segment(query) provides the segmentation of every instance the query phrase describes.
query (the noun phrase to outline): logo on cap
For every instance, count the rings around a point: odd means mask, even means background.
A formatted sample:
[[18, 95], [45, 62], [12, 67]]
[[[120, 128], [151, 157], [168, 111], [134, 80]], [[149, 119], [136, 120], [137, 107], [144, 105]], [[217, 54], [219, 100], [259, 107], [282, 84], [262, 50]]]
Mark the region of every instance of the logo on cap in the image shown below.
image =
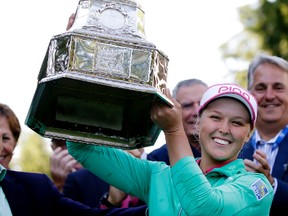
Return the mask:
[[237, 94], [239, 94], [246, 98], [249, 102], [250, 100], [250, 95], [243, 89], [236, 87], [234, 86], [236, 85], [230, 86], [232, 85], [223, 85], [218, 89], [218, 93], [229, 92], [231, 93], [234, 92]]

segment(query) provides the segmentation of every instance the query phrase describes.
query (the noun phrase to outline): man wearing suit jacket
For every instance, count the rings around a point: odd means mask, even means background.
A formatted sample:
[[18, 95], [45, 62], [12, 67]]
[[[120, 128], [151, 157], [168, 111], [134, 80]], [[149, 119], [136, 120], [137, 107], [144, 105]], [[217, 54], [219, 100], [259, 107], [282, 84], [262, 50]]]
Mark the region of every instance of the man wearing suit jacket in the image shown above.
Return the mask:
[[[56, 188], [48, 177], [44, 174], [30, 173], [7, 170], [5, 177], [0, 183], [2, 189], [10, 207], [13, 216], [60, 216], [67, 215], [71, 216], [100, 215], [106, 216], [113, 215], [124, 215], [122, 216], [131, 215], [135, 216], [140, 215], [145, 215], [146, 208], [145, 206], [126, 209], [103, 209], [95, 208], [93, 209], [80, 203], [64, 197]], [[7, 216], [10, 214], [5, 214], [3, 215]], [[2, 202], [0, 206], [3, 206]]]
[[279, 215], [279, 212], [288, 212], [288, 173], [287, 169], [288, 163], [288, 62], [281, 58], [263, 54], [259, 54], [251, 63], [248, 70], [248, 89], [256, 98], [258, 105], [258, 116], [256, 124], [256, 128], [250, 140], [244, 146], [239, 156], [244, 159], [245, 164], [248, 171], [264, 173], [274, 188], [274, 197], [270, 212], [270, 215]]

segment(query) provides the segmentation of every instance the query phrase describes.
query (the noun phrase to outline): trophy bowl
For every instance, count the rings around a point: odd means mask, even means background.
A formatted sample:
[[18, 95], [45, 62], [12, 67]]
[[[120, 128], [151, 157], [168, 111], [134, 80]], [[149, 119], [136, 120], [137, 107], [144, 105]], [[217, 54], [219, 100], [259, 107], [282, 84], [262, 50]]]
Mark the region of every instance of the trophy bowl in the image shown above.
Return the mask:
[[25, 122], [27, 126], [42, 136], [55, 139], [62, 139], [90, 144], [110, 146], [125, 149], [132, 149], [154, 145], [160, 133], [160, 129], [150, 118], [150, 109], [154, 100], [159, 100], [169, 106], [174, 105], [162, 92], [167, 86], [168, 58], [165, 54], [157, 49], [155, 45], [146, 40], [144, 30], [144, 12], [136, 2], [124, 0], [113, 1], [99, 0], [80, 0], [77, 7], [75, 21], [69, 30], [61, 34], [53, 36], [50, 42], [39, 73], [37, 86]]

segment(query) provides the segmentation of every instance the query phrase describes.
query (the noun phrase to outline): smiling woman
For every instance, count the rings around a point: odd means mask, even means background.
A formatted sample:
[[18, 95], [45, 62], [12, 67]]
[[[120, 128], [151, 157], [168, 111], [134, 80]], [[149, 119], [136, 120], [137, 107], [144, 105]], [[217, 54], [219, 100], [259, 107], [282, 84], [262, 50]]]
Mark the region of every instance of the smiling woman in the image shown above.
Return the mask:
[[155, 102], [151, 112], [151, 118], [163, 131], [165, 135], [171, 167], [161, 162], [155, 162], [137, 159], [118, 149], [81, 143], [67, 142], [69, 153], [86, 168], [110, 184], [128, 193], [136, 196], [147, 203], [150, 216], [164, 215], [168, 216], [181, 215], [213, 215], [217, 216], [234, 215], [263, 215], [268, 216], [273, 197], [273, 189], [265, 175], [246, 171], [243, 160], [237, 158], [240, 150], [249, 137], [254, 128], [257, 115], [257, 104], [255, 99], [249, 92], [237, 85], [231, 84], [218, 84], [210, 87], [204, 94], [200, 103], [198, 124], [199, 132], [199, 142], [201, 146], [201, 158], [194, 158], [183, 126], [181, 106], [170, 94], [167, 89], [165, 95], [172, 100], [174, 107], [169, 107]]
[[223, 85], [215, 85], [209, 88], [202, 98], [199, 110], [200, 118], [198, 123], [199, 125], [202, 158], [211, 158], [206, 165], [201, 163], [200, 165], [201, 169], [205, 171], [211, 169], [211, 167], [218, 166], [219, 163], [225, 163], [236, 160], [241, 149], [246, 141], [248, 141], [255, 125], [257, 114], [257, 104], [255, 98], [246, 91], [236, 85], [227, 84]]
[[0, 135], [0, 139], [2, 143], [1, 147], [3, 147], [3, 148], [0, 152], [0, 164], [7, 169], [9, 169], [9, 164], [12, 158], [13, 154], [13, 152], [17, 144], [21, 131], [21, 127], [18, 119], [15, 114], [7, 105], [3, 104], [0, 103], [0, 123], [2, 130]]

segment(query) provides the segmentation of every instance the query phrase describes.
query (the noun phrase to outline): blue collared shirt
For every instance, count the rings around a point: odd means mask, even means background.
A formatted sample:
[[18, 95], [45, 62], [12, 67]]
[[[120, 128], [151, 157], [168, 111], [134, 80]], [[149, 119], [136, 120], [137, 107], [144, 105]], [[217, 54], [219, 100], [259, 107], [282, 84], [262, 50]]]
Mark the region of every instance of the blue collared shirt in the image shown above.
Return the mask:
[[271, 173], [272, 173], [273, 168], [276, 156], [277, 156], [278, 150], [278, 145], [275, 146], [275, 148], [273, 148], [273, 144], [276, 143], [276, 142], [278, 138], [281, 133], [281, 131], [273, 138], [268, 141], [265, 141], [261, 139], [257, 130], [256, 129], [255, 133], [256, 149], [260, 150], [265, 153], [268, 161], [268, 163], [271, 169]]
[[[1, 186], [0, 187], [0, 215], [11, 216], [12, 216], [12, 213], [8, 202]], [[2, 181], [5, 176], [7, 170], [1, 165], [0, 166], [0, 181]]]
[[[275, 160], [278, 153], [279, 147], [279, 145], [282, 140], [286, 135], [288, 132], [288, 125], [286, 125], [286, 127], [281, 130], [276, 136], [268, 141], [266, 141], [262, 140], [257, 130], [255, 130], [255, 131], [252, 138], [252, 144], [256, 150], [257, 149], [258, 149], [262, 151], [266, 154], [269, 166], [270, 166], [270, 173], [272, 173], [274, 165]], [[278, 182], [276, 178], [274, 178], [274, 192], [276, 191], [278, 186]]]

